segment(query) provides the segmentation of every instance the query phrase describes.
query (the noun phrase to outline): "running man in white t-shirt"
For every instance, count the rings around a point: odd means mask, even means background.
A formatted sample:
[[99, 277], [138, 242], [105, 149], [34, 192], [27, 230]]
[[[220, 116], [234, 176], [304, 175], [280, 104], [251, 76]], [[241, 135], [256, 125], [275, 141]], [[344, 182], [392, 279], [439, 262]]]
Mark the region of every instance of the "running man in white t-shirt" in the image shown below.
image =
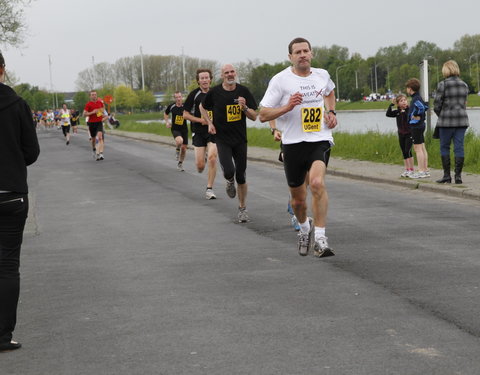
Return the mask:
[[[328, 196], [325, 184], [325, 176], [333, 140], [332, 130], [337, 124], [335, 109], [335, 86], [326, 70], [311, 67], [312, 53], [310, 43], [304, 38], [295, 38], [288, 46], [290, 60], [292, 65], [273, 77], [261, 102], [259, 115], [262, 122], [276, 120], [278, 130], [282, 132], [282, 146], [284, 161], [284, 168], [291, 195], [292, 208], [300, 224], [300, 231], [298, 235], [298, 250], [300, 255], [305, 256], [312, 248], [316, 256], [322, 257], [335, 255], [328, 245], [325, 231], [328, 206]], [[307, 172], [312, 196], [312, 208], [314, 219], [307, 217], [307, 185], [305, 179]], [[275, 137], [275, 128], [272, 133]]]

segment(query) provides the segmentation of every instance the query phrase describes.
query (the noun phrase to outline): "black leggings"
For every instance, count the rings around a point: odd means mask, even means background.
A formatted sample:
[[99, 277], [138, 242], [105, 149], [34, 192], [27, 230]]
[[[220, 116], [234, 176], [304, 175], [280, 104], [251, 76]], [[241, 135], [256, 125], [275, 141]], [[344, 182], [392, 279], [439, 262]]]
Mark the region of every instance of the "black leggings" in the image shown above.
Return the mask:
[[405, 159], [411, 158], [413, 156], [412, 153], [412, 147], [413, 143], [412, 138], [410, 134], [404, 134], [398, 133], [400, 147], [402, 151], [403, 157]]
[[247, 143], [238, 144], [231, 146], [224, 143], [219, 142], [217, 138], [216, 145], [217, 143], [218, 157], [219, 161], [222, 168], [225, 179], [230, 180], [235, 176], [235, 178], [238, 184], [246, 184], [247, 151]]

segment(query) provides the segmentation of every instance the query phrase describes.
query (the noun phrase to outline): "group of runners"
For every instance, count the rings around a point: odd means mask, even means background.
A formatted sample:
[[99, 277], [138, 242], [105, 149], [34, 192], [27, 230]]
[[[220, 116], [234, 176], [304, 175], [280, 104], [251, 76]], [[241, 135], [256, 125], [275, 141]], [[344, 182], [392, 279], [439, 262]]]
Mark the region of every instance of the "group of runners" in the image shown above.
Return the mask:
[[[227, 64], [221, 68], [221, 83], [211, 88], [212, 72], [207, 69], [198, 69], [196, 76], [198, 87], [189, 93], [184, 104], [181, 91], [174, 94], [175, 102], [168, 106], [164, 115], [167, 127], [171, 128], [176, 146], [177, 169], [183, 172], [188, 142], [187, 119], [191, 124], [193, 145], [195, 152], [195, 165], [200, 174], [208, 164], [208, 177], [205, 195], [206, 199], [216, 199], [213, 189], [216, 175], [217, 157], [222, 169], [226, 193], [231, 198], [238, 197], [238, 222], [248, 223], [247, 199], [248, 187], [246, 178], [247, 158], [247, 118], [254, 121], [259, 117], [262, 122], [269, 122], [274, 138], [280, 141], [285, 173], [290, 193], [289, 207], [293, 215], [298, 232], [298, 253], [304, 257], [312, 250], [317, 257], [333, 256], [334, 252], [328, 244], [326, 234], [326, 221], [328, 206], [328, 196], [325, 184], [325, 176], [333, 140], [332, 130], [337, 124], [335, 108], [336, 101], [334, 90], [335, 86], [327, 70], [311, 67], [312, 51], [310, 42], [303, 38], [296, 38], [288, 45], [288, 56], [292, 65], [273, 77], [261, 102], [259, 112], [255, 99], [247, 87], [237, 83], [237, 73], [233, 65]], [[313, 217], [307, 217], [307, 186], [311, 192]]]
[[[63, 104], [62, 108], [54, 110], [51, 109], [42, 111], [36, 111], [32, 110], [32, 117], [36, 127], [51, 128], [63, 126], [67, 123], [70, 127], [71, 125], [73, 133], [77, 133], [77, 127], [79, 123], [80, 112], [74, 108], [68, 109], [66, 113], [66, 104]], [[66, 120], [68, 117], [68, 121]]]
[[[103, 124], [106, 123], [111, 129], [116, 128], [121, 124], [115, 118], [114, 114], [109, 114], [106, 110], [103, 102], [97, 95], [96, 89], [90, 92], [90, 100], [86, 105], [82, 115], [86, 118], [86, 122], [88, 126], [88, 136], [92, 146], [93, 156], [96, 161], [104, 160], [104, 138], [105, 132]], [[79, 111], [75, 109], [69, 109], [65, 102], [59, 110], [32, 111], [32, 117], [37, 128], [41, 127], [49, 129], [55, 127], [62, 130], [67, 145], [69, 145], [71, 132], [77, 134], [81, 115]]]

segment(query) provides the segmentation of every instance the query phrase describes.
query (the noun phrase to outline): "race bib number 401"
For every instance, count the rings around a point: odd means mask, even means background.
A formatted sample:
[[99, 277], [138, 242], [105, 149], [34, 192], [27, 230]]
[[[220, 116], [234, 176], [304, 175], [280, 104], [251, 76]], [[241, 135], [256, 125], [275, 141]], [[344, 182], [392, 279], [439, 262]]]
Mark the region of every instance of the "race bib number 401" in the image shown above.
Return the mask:
[[304, 132], [316, 132], [321, 131], [321, 127], [323, 116], [323, 108], [319, 107], [304, 107], [301, 112], [302, 118], [302, 128]]
[[226, 109], [227, 113], [227, 122], [233, 122], [240, 121], [241, 119], [241, 110], [240, 105], [236, 104], [232, 105], [227, 105]]

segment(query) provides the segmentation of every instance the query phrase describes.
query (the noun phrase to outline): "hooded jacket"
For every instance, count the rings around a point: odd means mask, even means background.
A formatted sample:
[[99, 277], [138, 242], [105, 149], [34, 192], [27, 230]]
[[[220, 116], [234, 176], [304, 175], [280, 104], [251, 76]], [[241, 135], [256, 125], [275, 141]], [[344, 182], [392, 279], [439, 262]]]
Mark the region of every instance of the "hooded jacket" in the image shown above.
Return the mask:
[[27, 166], [33, 163], [37, 160], [40, 151], [35, 126], [32, 117], [31, 111], [27, 103], [20, 97], [9, 87], [0, 82], [0, 191], [4, 191], [28, 194], [27, 179]]

